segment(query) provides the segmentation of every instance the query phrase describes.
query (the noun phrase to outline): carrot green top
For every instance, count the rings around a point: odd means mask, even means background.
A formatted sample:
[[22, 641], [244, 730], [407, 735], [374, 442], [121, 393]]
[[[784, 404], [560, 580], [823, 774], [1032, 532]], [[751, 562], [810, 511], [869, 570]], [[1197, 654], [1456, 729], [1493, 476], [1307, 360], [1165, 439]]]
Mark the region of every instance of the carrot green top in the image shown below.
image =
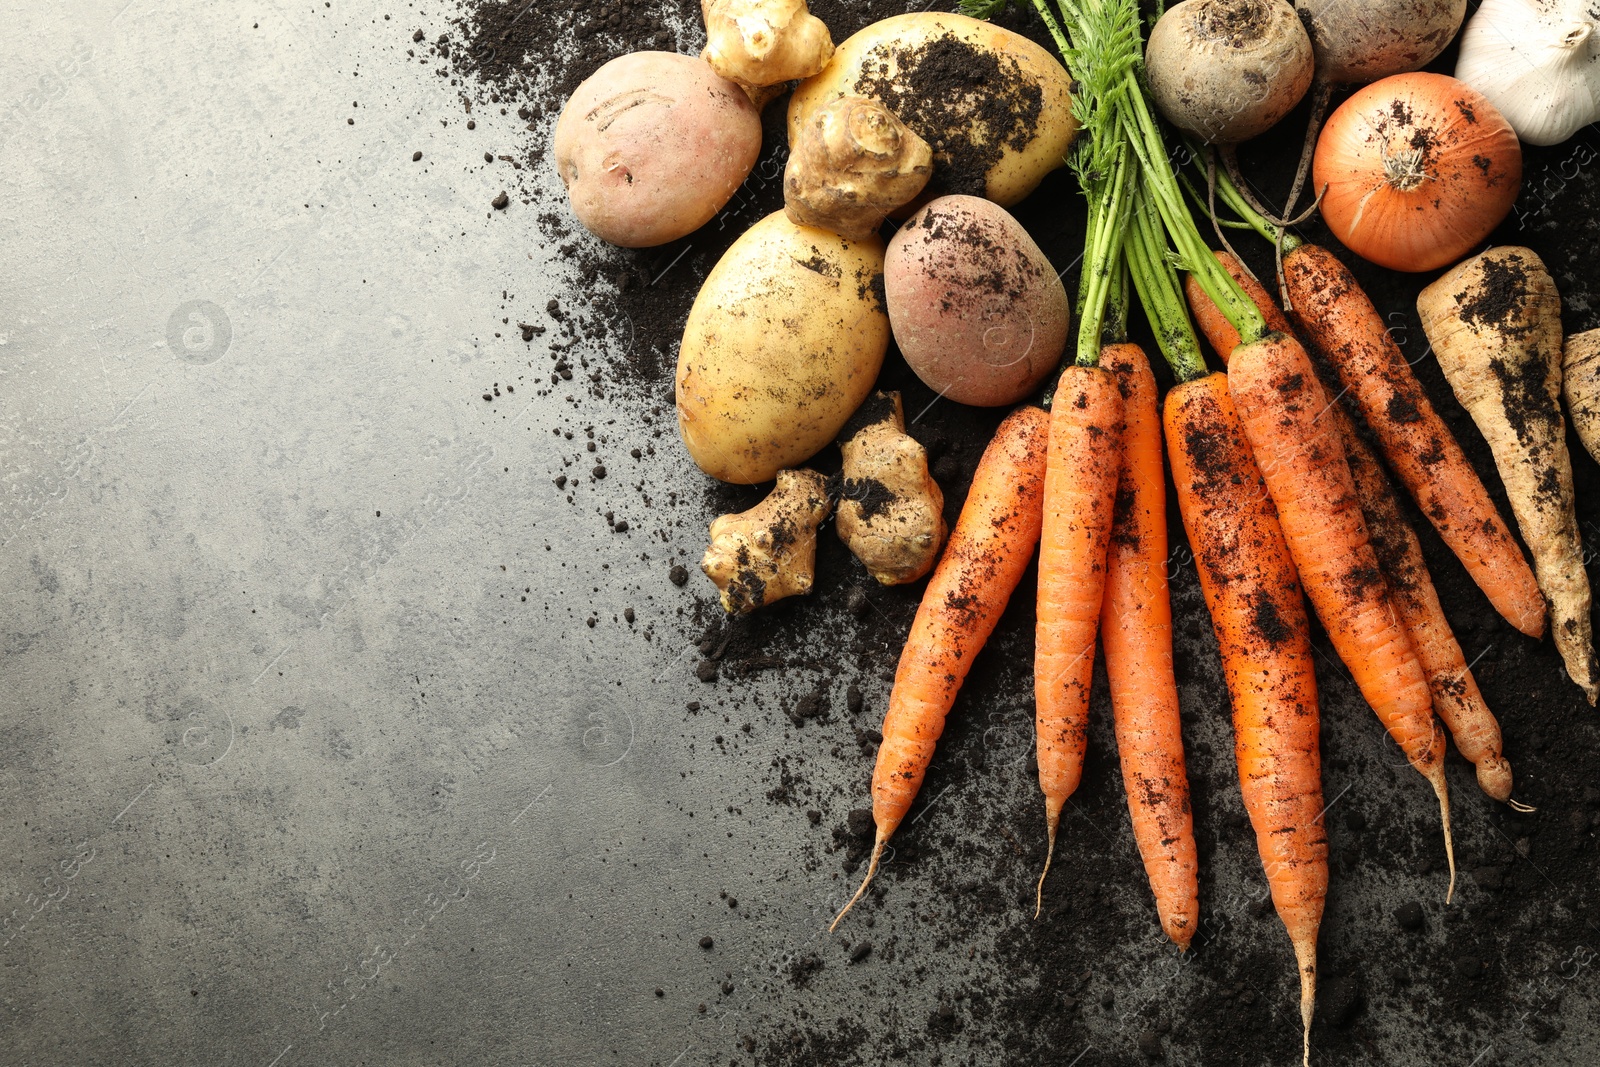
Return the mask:
[[[1268, 328], [1254, 303], [1214, 257], [1195, 224], [1140, 80], [1142, 53], [1138, 0], [1053, 0], [1032, 0], [1075, 80], [1074, 110], [1082, 127], [1070, 161], [1089, 202], [1088, 230], [1079, 295], [1079, 324], [1076, 361], [1083, 366], [1097, 363], [1108, 296], [1116, 286], [1117, 260], [1126, 251], [1131, 275], [1164, 354], [1180, 380], [1190, 380], [1205, 371], [1174, 268], [1190, 272], [1246, 344], [1262, 337]], [[965, 0], [963, 10], [981, 17], [993, 14], [1007, 0]]]

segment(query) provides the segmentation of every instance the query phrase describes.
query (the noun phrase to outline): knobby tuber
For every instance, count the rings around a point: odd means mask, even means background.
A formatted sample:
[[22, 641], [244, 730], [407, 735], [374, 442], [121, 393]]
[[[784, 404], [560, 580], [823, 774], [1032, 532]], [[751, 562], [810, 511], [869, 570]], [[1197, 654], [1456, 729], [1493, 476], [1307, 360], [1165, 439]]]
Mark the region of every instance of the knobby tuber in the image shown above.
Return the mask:
[[822, 227], [851, 238], [864, 239], [876, 231], [891, 211], [909, 202], [921, 192], [932, 174], [932, 148], [880, 102], [848, 94], [819, 107], [798, 130], [784, 176], [785, 212], [796, 224]]
[[946, 537], [942, 492], [929, 472], [927, 453], [923, 446], [906, 433], [900, 393], [879, 393], [871, 397], [854, 423], [859, 427], [841, 442], [843, 460], [836, 520], [840, 537], [876, 580], [885, 585], [906, 584], [925, 576], [933, 566]]
[[702, 13], [709, 41], [702, 56], [719, 74], [743, 86], [758, 106], [765, 101], [755, 91], [819, 73], [833, 55], [833, 45], [827, 25], [810, 13], [805, 0], [702, 0]]
[[790, 595], [809, 593], [813, 585], [817, 529], [832, 511], [824, 477], [808, 469], [778, 471], [774, 490], [759, 504], [745, 512], [720, 516], [710, 524], [711, 543], [702, 559], [701, 568], [721, 591], [721, 604], [729, 615], [743, 615]]

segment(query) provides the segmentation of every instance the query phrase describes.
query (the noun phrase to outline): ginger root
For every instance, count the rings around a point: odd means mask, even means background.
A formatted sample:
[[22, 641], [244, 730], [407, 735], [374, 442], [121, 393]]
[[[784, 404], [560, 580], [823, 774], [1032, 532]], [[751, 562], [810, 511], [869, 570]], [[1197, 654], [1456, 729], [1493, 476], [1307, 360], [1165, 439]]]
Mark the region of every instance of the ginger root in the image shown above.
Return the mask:
[[785, 212], [795, 224], [823, 227], [848, 238], [864, 239], [874, 234], [891, 211], [911, 201], [922, 191], [932, 173], [932, 148], [879, 101], [848, 94], [818, 108], [807, 123], [798, 129], [785, 172]]
[[817, 529], [832, 511], [825, 478], [812, 470], [779, 470], [775, 488], [763, 501], [746, 512], [720, 516], [710, 524], [711, 543], [701, 562], [702, 571], [720, 588], [722, 606], [729, 615], [743, 615], [789, 595], [810, 593], [814, 576]]
[[837, 528], [841, 539], [882, 585], [913, 583], [933, 568], [948, 531], [942, 515], [943, 494], [929, 472], [927, 453], [923, 446], [906, 433], [900, 393], [878, 393], [871, 396], [848, 429], [849, 437], [841, 440], [843, 467], [840, 477]]
[[805, 0], [702, 0], [702, 13], [709, 41], [702, 57], [722, 76], [742, 85], [755, 101], [758, 90], [814, 75], [824, 67], [834, 52], [829, 30], [821, 20], [810, 14]]

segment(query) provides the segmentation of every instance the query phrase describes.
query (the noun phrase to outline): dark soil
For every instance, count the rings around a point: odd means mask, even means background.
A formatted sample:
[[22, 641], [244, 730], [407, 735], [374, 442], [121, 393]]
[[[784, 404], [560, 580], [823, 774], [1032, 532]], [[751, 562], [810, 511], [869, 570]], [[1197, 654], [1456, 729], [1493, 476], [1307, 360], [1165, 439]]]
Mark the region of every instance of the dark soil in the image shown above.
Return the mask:
[[986, 172], [1002, 157], [1005, 146], [1023, 149], [1032, 138], [1042, 104], [1042, 92], [1010, 57], [999, 57], [947, 33], [914, 50], [879, 47], [868, 54], [854, 92], [881, 100], [933, 149], [935, 166], [924, 196], [952, 194], [984, 195]]
[[[815, 592], [729, 623], [696, 568], [674, 559], [669, 575], [699, 641], [698, 674], [725, 719], [716, 742], [736, 760], [752, 728], [787, 732], [785, 758], [751, 765], [746, 795], [705, 798], [713, 805], [768, 804], [817, 829], [811, 844], [741, 894], [748, 899], [798, 873], [833, 886], [811, 915], [796, 907], [760, 928], [789, 953], [780, 965], [751, 964], [727, 1004], [731, 1023], [704, 1036], [710, 1063], [815, 1065], [884, 1063], [1245, 1064], [1299, 1062], [1294, 961], [1271, 904], [1239, 793], [1223, 678], [1175, 502], [1169, 511], [1175, 652], [1201, 871], [1201, 931], [1182, 957], [1161, 942], [1143, 869], [1131, 843], [1102, 667], [1096, 666], [1088, 766], [1067, 817], [1039, 920], [1030, 919], [1043, 839], [1031, 752], [1032, 569], [1025, 576], [952, 712], [921, 794], [872, 890], [833, 937], [819, 932], [860, 875], [873, 832], [867, 783], [887, 691], [923, 586], [879, 588], [831, 535], [819, 538]], [[1525, 815], [1485, 799], [1458, 754], [1449, 759], [1462, 884], [1447, 908], [1436, 809], [1315, 628], [1332, 885], [1321, 937], [1321, 992], [1312, 1046], [1319, 1063], [1586, 1063], [1600, 910], [1596, 831], [1600, 824], [1600, 727], [1550, 645], [1525, 639], [1499, 618], [1408, 499], [1404, 506], [1481, 689], [1500, 716]], [[603, 406], [623, 397], [672, 448], [672, 374], [678, 338], [698, 283], [740, 232], [782, 204], [783, 99], [764, 110], [764, 150], [750, 178], [718, 219], [663, 248], [624, 251], [583, 240], [565, 205], [516, 189], [582, 300], [525, 308], [508, 295], [505, 316], [522, 328], [540, 388]], [[568, 9], [468, 0], [452, 21], [405, 45], [453, 65], [463, 108], [513, 108], [527, 128], [516, 158], [531, 171], [547, 164], [548, 134], [566, 94], [593, 69], [621, 52], [646, 47], [698, 50], [671, 27], [698, 24], [698, 4], [621, 2]], [[1523, 195], [1494, 241], [1532, 245], [1562, 288], [1568, 331], [1600, 326], [1600, 287], [1591, 268], [1600, 222], [1592, 163], [1600, 159], [1600, 134], [1592, 127], [1564, 146], [1526, 150]], [[1303, 235], [1336, 250], [1367, 290], [1502, 512], [1511, 515], [1487, 448], [1427, 353], [1414, 297], [1436, 274], [1402, 277], [1354, 259], [1314, 222]], [[983, 449], [1004, 413], [938, 401], [891, 348], [877, 388], [902, 392], [909, 432], [927, 447], [954, 523]], [[1082, 247], [1082, 201], [1065, 169], [1012, 211], [1056, 266], [1072, 265]], [[710, 516], [751, 507], [765, 491], [693, 479], [643, 490], [688, 509], [677, 539], [694, 555]], [[1307, 112], [1305, 103], [1274, 133], [1241, 149], [1242, 167], [1270, 202], [1289, 187]], [[882, 0], [820, 0], [811, 7], [840, 39], [905, 7]], [[1579, 518], [1591, 553], [1600, 546], [1600, 470], [1572, 437]], [[981, 160], [948, 142], [944, 191], [961, 187]], [[1234, 242], [1258, 276], [1271, 279], [1269, 250], [1244, 234]], [[997, 20], [1050, 47], [1034, 15], [1013, 7]], [[970, 89], [974, 68], [952, 59], [931, 83]], [[592, 492], [587, 458], [556, 492]], [[833, 448], [812, 462], [825, 475], [838, 471]], [[699, 699], [681, 713], [686, 724], [704, 722]], [[586, 354], [610, 343], [616, 356], [601, 362]], [[1207, 441], [1186, 442], [1203, 469]], [[1453, 70], [1453, 49], [1429, 69]], [[1262, 619], [1264, 637], [1285, 624]]]

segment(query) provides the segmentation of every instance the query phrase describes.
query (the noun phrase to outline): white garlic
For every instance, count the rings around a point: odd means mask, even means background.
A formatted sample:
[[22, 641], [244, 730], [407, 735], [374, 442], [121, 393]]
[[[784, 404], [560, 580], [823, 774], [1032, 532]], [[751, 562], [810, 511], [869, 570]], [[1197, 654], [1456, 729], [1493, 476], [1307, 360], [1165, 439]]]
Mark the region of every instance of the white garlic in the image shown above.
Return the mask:
[[1486, 0], [1464, 29], [1455, 76], [1485, 95], [1511, 124], [1523, 141], [1536, 146], [1563, 142], [1583, 126], [1600, 119], [1600, 28], [1591, 0]]

